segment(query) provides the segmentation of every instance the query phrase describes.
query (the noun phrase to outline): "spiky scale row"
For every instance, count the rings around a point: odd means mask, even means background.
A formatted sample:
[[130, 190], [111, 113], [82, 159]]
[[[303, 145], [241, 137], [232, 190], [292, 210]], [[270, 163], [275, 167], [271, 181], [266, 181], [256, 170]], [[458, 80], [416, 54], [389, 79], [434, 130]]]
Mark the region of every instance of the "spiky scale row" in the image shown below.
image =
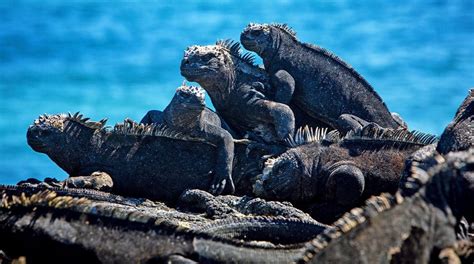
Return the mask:
[[196, 86], [188, 86], [184, 80], [183, 83], [183, 84], [176, 89], [176, 92], [180, 92], [197, 96], [198, 98], [203, 99], [205, 98], [205, 93], [203, 88]]
[[221, 47], [225, 49], [233, 56], [238, 58], [246, 63], [251, 64], [249, 65], [255, 66], [255, 56], [249, 52], [243, 53], [241, 51], [240, 43], [230, 39], [225, 39], [227, 40], [217, 40], [216, 45]]
[[70, 113], [67, 114], [67, 119], [70, 121], [72, 121], [80, 124], [92, 129], [101, 129], [105, 128], [106, 122], [109, 120], [106, 118], [102, 119], [99, 121], [98, 122], [90, 121], [89, 122], [90, 118], [82, 116], [84, 115], [79, 113], [81, 112], [77, 112], [73, 115]]
[[347, 233], [357, 226], [367, 221], [371, 215], [380, 213], [394, 207], [394, 206], [403, 202], [403, 198], [399, 195], [394, 196], [384, 192], [381, 196], [374, 196], [368, 199], [363, 207], [352, 209], [350, 212], [346, 213], [333, 224], [334, 228], [327, 229], [306, 245], [306, 249], [302, 258], [297, 262], [301, 263], [305, 263], [312, 259], [316, 255], [323, 250], [334, 240], [346, 233]]
[[269, 25], [279, 28], [295, 38], [297, 34], [296, 31], [285, 23], [273, 23]]
[[23, 192], [19, 195], [13, 195], [9, 196], [5, 193], [3, 193], [1, 202], [0, 207], [1, 208], [9, 209], [16, 206], [27, 207], [45, 206], [57, 208], [70, 208], [74, 206], [78, 206], [89, 205], [90, 201], [83, 197], [80, 198], [68, 196], [59, 196], [53, 191], [48, 190], [44, 190], [28, 196]]
[[117, 123], [111, 131], [106, 131], [108, 132], [125, 135], [140, 136], [149, 136], [164, 137], [174, 139], [190, 141], [201, 142], [214, 146], [213, 144], [201, 138], [192, 137], [182, 132], [177, 131], [168, 127], [168, 126], [161, 124], [141, 124], [134, 121], [128, 118], [127, 118], [121, 123]]
[[83, 197], [74, 197], [67, 195], [59, 195], [55, 192], [50, 190], [44, 190], [27, 196], [23, 191], [18, 195], [8, 195], [4, 192], [2, 195], [0, 203], [0, 209], [5, 209], [10, 210], [15, 207], [26, 208], [31, 208], [35, 210], [38, 208], [46, 208], [63, 209], [103, 217], [108, 217], [137, 223], [150, 224], [157, 226], [163, 226], [165, 225], [176, 230], [182, 230], [190, 233], [194, 233], [179, 222], [176, 224], [160, 217], [159, 217], [136, 210], [129, 211], [128, 207], [111, 206], [107, 204], [101, 204]]
[[[402, 196], [407, 197], [411, 196], [419, 191], [419, 189], [425, 185], [429, 181], [430, 177], [427, 171], [420, 168], [420, 163], [416, 161], [413, 161], [410, 168], [409, 167], [410, 175], [407, 177], [401, 179], [399, 191]], [[444, 163], [445, 161], [444, 157], [440, 155], [436, 155], [432, 158], [434, 165], [438, 165]]]
[[412, 145], [417, 145], [422, 146], [431, 144], [435, 143], [439, 140], [436, 136], [429, 134], [413, 130], [414, 131], [409, 131], [402, 129], [391, 129], [383, 128], [375, 126], [367, 126], [360, 129], [353, 131], [349, 131], [346, 136], [342, 139], [344, 142], [359, 141], [361, 140], [375, 142], [380, 141], [384, 146], [393, 148], [397, 147], [401, 148]]
[[265, 24], [249, 23], [247, 26], [247, 28], [262, 26], [265, 27], [271, 26], [280, 29], [291, 36], [294, 39], [296, 39], [296, 35], [297, 35], [296, 31], [285, 23], [275, 23]]
[[289, 136], [285, 141], [289, 147], [295, 147], [307, 144], [314, 142], [318, 142], [326, 138], [328, 128], [323, 128], [315, 127], [317, 128], [312, 128], [306, 125], [305, 127], [300, 127], [296, 132], [294, 135], [289, 135]]

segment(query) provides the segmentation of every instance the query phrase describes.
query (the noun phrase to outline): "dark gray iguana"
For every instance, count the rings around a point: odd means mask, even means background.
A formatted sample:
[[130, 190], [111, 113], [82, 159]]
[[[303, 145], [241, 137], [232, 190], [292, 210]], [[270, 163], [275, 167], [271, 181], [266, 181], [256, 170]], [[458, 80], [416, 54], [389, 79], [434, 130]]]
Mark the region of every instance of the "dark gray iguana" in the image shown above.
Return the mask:
[[233, 193], [235, 189], [232, 177], [234, 146], [233, 138], [227, 125], [219, 117], [216, 113], [206, 107], [204, 90], [198, 87], [192, 86], [187, 86], [184, 82], [183, 85], [177, 88], [176, 92], [168, 106], [163, 111], [153, 110], [147, 113], [140, 123], [148, 124], [163, 125], [170, 129], [187, 135], [191, 137], [202, 139], [216, 146], [217, 150], [217, 158], [214, 178], [211, 184], [210, 192], [214, 194], [221, 194], [227, 185], [228, 193]]
[[[77, 114], [73, 115], [41, 115], [28, 130], [27, 137], [29, 145], [36, 151], [47, 154], [53, 161], [71, 176], [86, 176], [98, 171], [106, 173], [111, 176], [113, 183], [112, 192], [119, 194], [137, 197], [143, 197], [174, 202], [185, 189], [196, 189], [209, 190], [213, 178], [212, 173], [216, 166], [217, 149], [214, 145], [201, 139], [190, 137], [161, 126], [140, 124], [127, 120], [116, 125], [112, 129], [104, 127], [104, 121], [93, 122]], [[247, 145], [239, 142], [235, 147], [233, 177], [239, 181], [253, 163], [258, 163], [258, 159], [247, 154]]]
[[[96, 191], [69, 189], [43, 190], [36, 188], [27, 188], [16, 186], [0, 186], [0, 248], [10, 257], [25, 256], [28, 262], [49, 263], [62, 263], [66, 262], [83, 263], [131, 263], [158, 262], [178, 260], [191, 262], [199, 260], [194, 244], [195, 239], [252, 247], [251, 242], [239, 241], [248, 234], [259, 239], [264, 237], [271, 241], [265, 244], [267, 248], [281, 248], [290, 243], [301, 243], [318, 234], [328, 227], [312, 221], [274, 217], [247, 217], [231, 218], [215, 222], [205, 221], [200, 216], [178, 212], [164, 206], [142, 199], [131, 199]], [[252, 230], [274, 230], [273, 234], [252, 233]], [[211, 234], [211, 230], [217, 231], [217, 237]], [[291, 232], [296, 228], [301, 232]], [[200, 247], [199, 252], [206, 252]]]
[[[281, 142], [293, 133], [295, 125], [293, 112], [287, 105], [269, 100], [261, 91], [265, 89], [264, 84], [258, 79], [258, 71], [251, 61], [251, 57], [240, 53], [239, 44], [228, 41], [218, 41], [216, 45], [202, 46], [191, 46], [186, 50], [180, 67], [181, 73], [187, 80], [197, 82], [207, 91], [218, 114], [229, 124], [231, 128], [242, 136], [250, 134], [251, 138], [267, 142]], [[261, 69], [261, 75], [266, 73]]]
[[[349, 133], [340, 140], [336, 137], [332, 139], [320, 130], [301, 129], [299, 135], [293, 142], [294, 147], [277, 157], [267, 160], [262, 174], [257, 179], [253, 190], [257, 196], [265, 198], [325, 206], [311, 209], [311, 215], [321, 222], [331, 221], [333, 217], [357, 205], [371, 196], [385, 192], [395, 193], [398, 187], [405, 160], [412, 152], [426, 145], [436, 141], [436, 137], [428, 134], [403, 130], [384, 129], [374, 125], [369, 125], [361, 129]], [[331, 213], [324, 211], [326, 209], [335, 210]]]
[[281, 97], [291, 101], [310, 116], [344, 133], [344, 127], [338, 124], [339, 117], [343, 114], [353, 115], [369, 122], [374, 122], [385, 128], [397, 128], [404, 124], [398, 115], [392, 116], [385, 104], [368, 82], [351, 67], [333, 54], [319, 47], [309, 44], [299, 42], [296, 38], [296, 33], [284, 24], [249, 24], [241, 34], [241, 43], [246, 49], [256, 52], [263, 60], [266, 70], [270, 76], [274, 89], [280, 90]]
[[411, 182], [394, 195], [386, 193], [368, 199], [362, 207], [354, 208], [333, 224], [334, 228], [329, 228], [320, 234], [302, 248], [292, 248], [274, 249], [263, 247], [253, 247], [232, 244], [227, 242], [219, 243], [203, 239], [195, 239], [194, 245], [201, 258], [209, 259], [217, 262], [250, 263], [401, 263], [438, 263], [441, 259], [445, 263], [460, 263], [456, 253], [457, 249], [455, 231], [456, 218], [465, 217], [473, 220], [474, 212], [472, 205], [474, 198], [474, 148], [467, 151], [449, 154], [444, 159], [441, 155], [434, 157], [436, 165], [428, 172], [415, 166], [412, 169]]

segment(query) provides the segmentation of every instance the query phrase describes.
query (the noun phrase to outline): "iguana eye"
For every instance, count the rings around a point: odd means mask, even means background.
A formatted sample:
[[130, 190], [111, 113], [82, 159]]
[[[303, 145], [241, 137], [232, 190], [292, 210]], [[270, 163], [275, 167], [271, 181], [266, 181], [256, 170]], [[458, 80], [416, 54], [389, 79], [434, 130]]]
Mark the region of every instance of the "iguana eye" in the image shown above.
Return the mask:
[[257, 37], [261, 35], [262, 31], [258, 30], [254, 31], [253, 32], [252, 30], [251, 35]]

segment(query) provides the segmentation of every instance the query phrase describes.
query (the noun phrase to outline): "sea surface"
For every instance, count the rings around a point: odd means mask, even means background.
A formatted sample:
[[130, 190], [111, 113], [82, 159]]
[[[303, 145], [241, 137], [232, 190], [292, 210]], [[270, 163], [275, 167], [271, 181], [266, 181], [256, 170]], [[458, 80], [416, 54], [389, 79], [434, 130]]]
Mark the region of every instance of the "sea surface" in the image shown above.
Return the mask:
[[250, 22], [276, 22], [287, 23], [297, 31], [300, 40], [319, 45], [332, 51], [350, 64], [372, 84], [393, 112], [398, 112], [406, 121], [410, 128], [439, 135], [452, 118], [456, 109], [474, 83], [474, 0], [429, 1], [224, 1], [18, 1], [0, 0], [0, 183], [15, 183], [22, 179], [52, 177], [63, 179], [67, 175], [44, 155], [33, 151], [26, 143], [26, 129], [39, 114], [81, 111], [96, 121], [108, 116], [110, 125], [127, 117], [138, 120], [150, 109], [164, 109], [183, 79], [179, 72], [179, 66], [185, 47], [196, 44], [212, 44], [218, 39], [239, 39], [240, 32]]

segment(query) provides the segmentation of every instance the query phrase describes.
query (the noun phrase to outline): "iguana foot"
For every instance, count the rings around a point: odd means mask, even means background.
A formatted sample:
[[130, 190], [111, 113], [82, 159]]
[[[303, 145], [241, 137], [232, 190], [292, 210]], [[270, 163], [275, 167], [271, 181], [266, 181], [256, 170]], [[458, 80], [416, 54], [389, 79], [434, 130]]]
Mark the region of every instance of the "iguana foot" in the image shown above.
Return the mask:
[[392, 112], [391, 114], [393, 119], [400, 125], [400, 128], [408, 129], [408, 125], [407, 124], [399, 114], [395, 112]]
[[273, 123], [279, 140], [282, 142], [290, 135], [293, 134], [295, 127], [295, 118], [293, 113], [289, 106], [281, 104], [276, 104], [272, 112], [272, 116], [274, 119]]
[[370, 124], [370, 122], [351, 114], [341, 114], [337, 120], [337, 128], [340, 132], [344, 134], [352, 130], [355, 130], [360, 129]]
[[64, 186], [72, 188], [85, 188], [98, 190], [103, 191], [109, 191], [113, 188], [113, 183], [112, 179], [110, 175], [104, 172], [95, 172], [88, 176], [76, 176], [68, 178], [64, 182]]
[[442, 250], [441, 250], [438, 256], [439, 259], [441, 263], [446, 264], [460, 264], [461, 262], [454, 249], [452, 248], [446, 248]]
[[41, 181], [37, 179], [33, 178], [29, 178], [29, 179], [18, 182], [17, 185], [22, 186], [28, 187], [47, 188], [62, 188], [63, 186], [62, 182], [61, 182], [54, 178], [45, 178], [44, 181]]
[[216, 175], [214, 177], [210, 187], [209, 192], [214, 195], [219, 195], [223, 193], [224, 191], [231, 194], [235, 192], [235, 187], [231, 176], [230, 175], [224, 176], [220, 176]]

